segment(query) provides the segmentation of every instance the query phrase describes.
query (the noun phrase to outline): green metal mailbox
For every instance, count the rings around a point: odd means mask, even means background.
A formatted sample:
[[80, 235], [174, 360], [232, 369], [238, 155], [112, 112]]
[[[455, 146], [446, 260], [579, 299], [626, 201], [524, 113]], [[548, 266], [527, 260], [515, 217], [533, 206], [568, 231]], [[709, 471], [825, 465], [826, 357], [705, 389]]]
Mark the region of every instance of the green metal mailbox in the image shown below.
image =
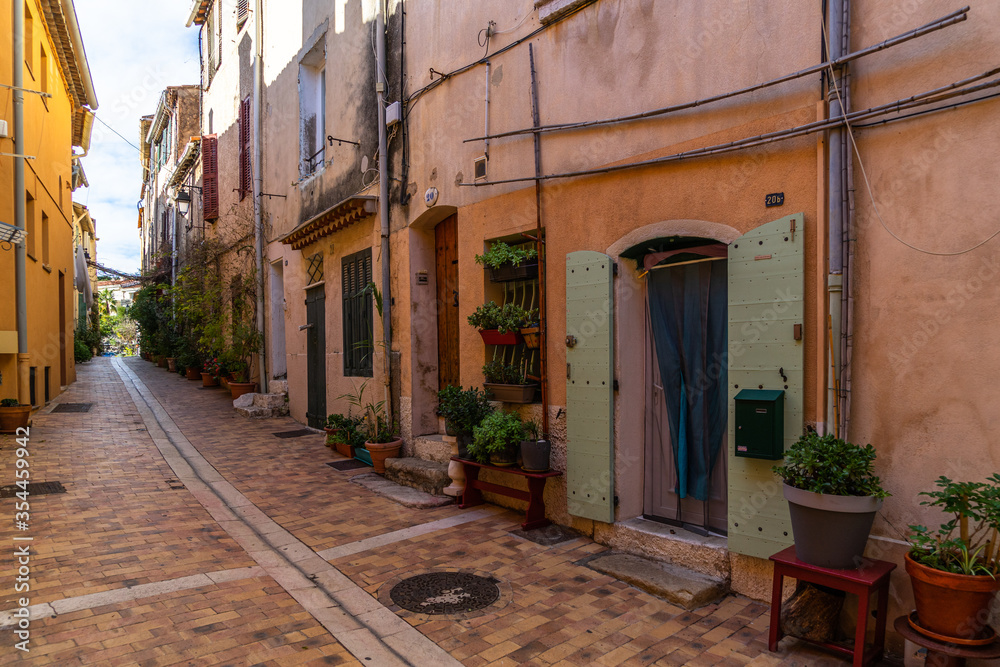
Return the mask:
[[784, 390], [750, 389], [743, 389], [735, 397], [735, 456], [740, 457], [774, 460], [784, 458]]

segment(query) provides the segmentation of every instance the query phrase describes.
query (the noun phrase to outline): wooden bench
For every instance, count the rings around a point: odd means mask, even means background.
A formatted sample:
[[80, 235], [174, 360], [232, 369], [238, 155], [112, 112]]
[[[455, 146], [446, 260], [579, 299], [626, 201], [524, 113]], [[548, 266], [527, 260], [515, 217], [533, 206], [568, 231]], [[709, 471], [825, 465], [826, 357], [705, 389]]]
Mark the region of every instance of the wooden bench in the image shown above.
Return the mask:
[[[840, 653], [852, 659], [852, 667], [862, 667], [879, 659], [883, 654], [886, 624], [889, 582], [889, 575], [897, 566], [892, 562], [864, 558], [862, 566], [857, 569], [832, 569], [804, 563], [796, 558], [795, 547], [791, 546], [769, 557], [774, 564], [768, 645], [768, 649], [773, 652], [777, 650], [777, 645], [782, 636], [780, 621], [782, 587], [785, 576], [858, 595], [858, 615], [853, 650], [838, 645], [818, 642], [811, 642]], [[865, 644], [870, 601], [872, 591], [878, 592], [874, 645], [869, 651], [865, 652]]]
[[[516, 467], [501, 467], [458, 458], [453, 456], [451, 460], [462, 463], [466, 478], [466, 486], [459, 505], [462, 509], [483, 504], [482, 490], [528, 502], [525, 521], [521, 525], [522, 529], [529, 530], [546, 526], [551, 524], [545, 516], [545, 505], [543, 495], [545, 484], [548, 478], [560, 476], [562, 472], [554, 471], [539, 473], [528, 472]], [[479, 480], [479, 473], [483, 469], [520, 476], [527, 479], [529, 490], [525, 491]]]

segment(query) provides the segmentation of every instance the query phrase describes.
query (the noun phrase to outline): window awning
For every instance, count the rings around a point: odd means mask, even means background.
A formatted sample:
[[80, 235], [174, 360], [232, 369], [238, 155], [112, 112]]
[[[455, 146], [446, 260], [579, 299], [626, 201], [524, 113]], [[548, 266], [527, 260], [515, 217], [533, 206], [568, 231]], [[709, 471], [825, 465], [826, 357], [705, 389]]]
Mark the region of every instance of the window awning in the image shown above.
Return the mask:
[[317, 241], [322, 238], [373, 215], [376, 210], [376, 196], [353, 196], [337, 204], [299, 225], [291, 232], [281, 239], [282, 243], [291, 245], [293, 249], [301, 249]]

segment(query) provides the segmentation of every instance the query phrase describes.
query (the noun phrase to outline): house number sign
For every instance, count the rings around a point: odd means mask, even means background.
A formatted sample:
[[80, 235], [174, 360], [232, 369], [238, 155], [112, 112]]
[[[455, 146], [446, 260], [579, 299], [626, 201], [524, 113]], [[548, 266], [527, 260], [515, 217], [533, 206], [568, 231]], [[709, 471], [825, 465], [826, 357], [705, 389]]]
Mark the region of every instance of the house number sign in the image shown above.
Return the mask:
[[777, 193], [770, 193], [765, 196], [765, 207], [773, 207], [782, 206], [784, 203], [785, 196], [783, 192]]

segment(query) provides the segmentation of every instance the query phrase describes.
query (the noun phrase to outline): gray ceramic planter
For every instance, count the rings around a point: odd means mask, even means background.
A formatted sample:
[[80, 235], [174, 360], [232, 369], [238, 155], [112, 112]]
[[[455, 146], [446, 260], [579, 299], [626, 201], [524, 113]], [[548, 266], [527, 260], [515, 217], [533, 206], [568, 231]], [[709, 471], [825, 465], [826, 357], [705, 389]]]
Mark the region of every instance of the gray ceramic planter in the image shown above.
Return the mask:
[[843, 496], [813, 493], [784, 484], [784, 496], [789, 505], [797, 558], [803, 562], [823, 567], [842, 569], [855, 569], [861, 565], [863, 554], [875, 515], [882, 505], [882, 500], [873, 497]]

